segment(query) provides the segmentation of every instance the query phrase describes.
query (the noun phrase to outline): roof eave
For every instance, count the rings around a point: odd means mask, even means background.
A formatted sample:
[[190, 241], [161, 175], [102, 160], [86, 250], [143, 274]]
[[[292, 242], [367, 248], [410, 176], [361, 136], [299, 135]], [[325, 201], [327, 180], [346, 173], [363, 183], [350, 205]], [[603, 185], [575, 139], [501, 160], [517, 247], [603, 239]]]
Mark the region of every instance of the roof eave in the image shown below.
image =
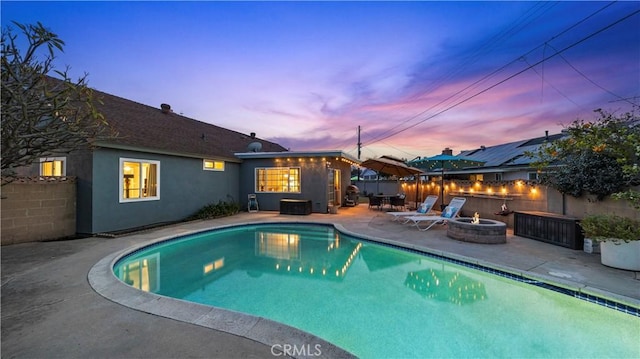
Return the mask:
[[346, 153], [340, 150], [324, 150], [320, 151], [296, 151], [274, 152], [250, 152], [234, 153], [235, 156], [242, 159], [253, 159], [276, 158], [285, 158], [300, 157], [304, 158], [313, 157], [334, 157], [344, 158], [355, 164], [361, 163], [361, 161]]
[[207, 159], [222, 160], [228, 162], [240, 163], [243, 161], [240, 159], [235, 157], [207, 154], [187, 153], [165, 150], [156, 149], [122, 144], [117, 144], [105, 142], [96, 142], [94, 146], [99, 147], [114, 149], [149, 153], [166, 155], [182, 157], [192, 158]]

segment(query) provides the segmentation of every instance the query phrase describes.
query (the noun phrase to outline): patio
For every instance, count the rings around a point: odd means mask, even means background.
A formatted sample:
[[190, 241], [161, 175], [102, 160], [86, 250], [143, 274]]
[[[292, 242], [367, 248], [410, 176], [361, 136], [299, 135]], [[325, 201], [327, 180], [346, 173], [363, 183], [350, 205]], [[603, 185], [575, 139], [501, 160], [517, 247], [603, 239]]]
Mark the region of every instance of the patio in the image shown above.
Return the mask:
[[488, 245], [456, 241], [446, 236], [446, 226], [437, 226], [425, 232], [394, 222], [383, 212], [368, 210], [366, 203], [355, 207], [340, 208], [338, 215], [312, 214], [303, 218], [271, 212], [241, 213], [235, 216], [213, 220], [192, 222], [150, 230], [116, 238], [89, 238], [80, 240], [21, 244], [2, 247], [2, 357], [201, 357], [246, 357], [253, 358], [273, 356], [270, 347], [244, 337], [206, 328], [193, 323], [181, 322], [142, 312], [111, 302], [95, 292], [87, 280], [88, 271], [101, 259], [113, 253], [156, 238], [178, 235], [222, 225], [252, 222], [298, 221], [336, 223], [348, 231], [360, 234], [364, 237], [383, 239], [389, 242], [465, 260], [516, 273], [521, 273], [576, 289], [586, 289], [640, 308], [640, 273], [613, 269], [601, 265], [599, 256], [515, 236], [508, 231], [506, 244]]

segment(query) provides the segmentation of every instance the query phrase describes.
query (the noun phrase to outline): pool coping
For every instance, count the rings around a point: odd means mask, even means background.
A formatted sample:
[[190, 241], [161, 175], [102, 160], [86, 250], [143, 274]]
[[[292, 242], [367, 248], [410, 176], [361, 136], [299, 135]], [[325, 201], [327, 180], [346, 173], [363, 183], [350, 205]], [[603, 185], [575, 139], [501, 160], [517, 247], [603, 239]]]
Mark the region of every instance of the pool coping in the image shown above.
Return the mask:
[[350, 231], [338, 224], [333, 224], [339, 231], [352, 236], [373, 242], [416, 252], [424, 255], [485, 272], [545, 288], [610, 308], [635, 316], [640, 318], [640, 301], [626, 296], [613, 293], [597, 288], [556, 277], [519, 269], [449, 252], [430, 249], [420, 246], [358, 233]]
[[[182, 233], [163, 236], [142, 242], [104, 257], [91, 268], [88, 274], [88, 282], [95, 292], [111, 301], [135, 310], [232, 334], [270, 346], [275, 357], [285, 354], [295, 358], [322, 357], [356, 358], [354, 354], [312, 334], [285, 324], [265, 318], [212, 306], [195, 303], [142, 291], [124, 283], [115, 276], [113, 268], [118, 260], [144, 247], [187, 236], [210, 231], [242, 226], [273, 224], [273, 222], [244, 222], [186, 231]], [[566, 290], [577, 294], [576, 298], [589, 301], [640, 317], [640, 306], [636, 300], [577, 283], [496, 264], [449, 252], [433, 250], [418, 246], [350, 231], [340, 224], [327, 222], [285, 221], [276, 224], [303, 224], [332, 226], [340, 232], [363, 240], [405, 249], [517, 280], [523, 278], [545, 288], [562, 292]], [[288, 345], [293, 351], [283, 352], [284, 345]], [[314, 350], [318, 344], [321, 354]]]
[[119, 280], [113, 271], [114, 265], [122, 258], [142, 248], [183, 237], [205, 232], [249, 225], [260, 225], [266, 222], [247, 222], [235, 224], [216, 226], [210, 228], [186, 231], [182, 233], [165, 236], [143, 242], [104, 257], [91, 268], [87, 276], [90, 285], [96, 293], [113, 302], [138, 311], [228, 333], [261, 343], [271, 347], [271, 353], [275, 356], [287, 356], [295, 358], [323, 357], [332, 358], [358, 358], [354, 354], [315, 335], [280, 322], [262, 317], [213, 306], [200, 304], [143, 291], [126, 284]]

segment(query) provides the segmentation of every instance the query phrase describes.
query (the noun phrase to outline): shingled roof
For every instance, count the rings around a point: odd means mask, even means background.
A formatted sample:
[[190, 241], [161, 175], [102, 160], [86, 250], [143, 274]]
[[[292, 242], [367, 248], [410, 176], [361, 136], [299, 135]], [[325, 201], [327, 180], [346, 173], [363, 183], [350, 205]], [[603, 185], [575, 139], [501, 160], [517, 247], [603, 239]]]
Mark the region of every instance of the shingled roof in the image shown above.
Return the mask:
[[242, 152], [249, 152], [249, 144], [256, 142], [261, 143], [261, 151], [270, 152], [282, 152], [287, 150], [278, 144], [255, 137], [183, 116], [173, 112], [168, 108], [154, 107], [142, 104], [106, 93], [94, 90], [94, 95], [103, 103], [95, 105], [111, 127], [118, 133], [117, 137], [96, 143], [101, 146], [133, 149], [143, 151], [207, 158], [232, 160], [237, 158], [233, 153]]

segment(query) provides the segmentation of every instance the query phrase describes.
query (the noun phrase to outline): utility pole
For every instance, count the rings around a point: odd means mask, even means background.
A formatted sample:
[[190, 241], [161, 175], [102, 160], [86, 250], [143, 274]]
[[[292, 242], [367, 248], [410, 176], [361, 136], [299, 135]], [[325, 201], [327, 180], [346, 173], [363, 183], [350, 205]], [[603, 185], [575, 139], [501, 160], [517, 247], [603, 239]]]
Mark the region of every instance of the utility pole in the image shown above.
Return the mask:
[[360, 160], [361, 154], [361, 144], [362, 146], [360, 134], [361, 132], [361, 128], [362, 127], [358, 126], [358, 133], [357, 131], [358, 139], [357, 145], [358, 151], [358, 157], [357, 155], [358, 160]]
[[[361, 129], [360, 125], [358, 125], [357, 132], [357, 159], [360, 160], [361, 156], [361, 144], [362, 146], [361, 139], [360, 135], [361, 133]], [[360, 180], [361, 173], [361, 169], [358, 165], [357, 178], [357, 182], [361, 181]]]

